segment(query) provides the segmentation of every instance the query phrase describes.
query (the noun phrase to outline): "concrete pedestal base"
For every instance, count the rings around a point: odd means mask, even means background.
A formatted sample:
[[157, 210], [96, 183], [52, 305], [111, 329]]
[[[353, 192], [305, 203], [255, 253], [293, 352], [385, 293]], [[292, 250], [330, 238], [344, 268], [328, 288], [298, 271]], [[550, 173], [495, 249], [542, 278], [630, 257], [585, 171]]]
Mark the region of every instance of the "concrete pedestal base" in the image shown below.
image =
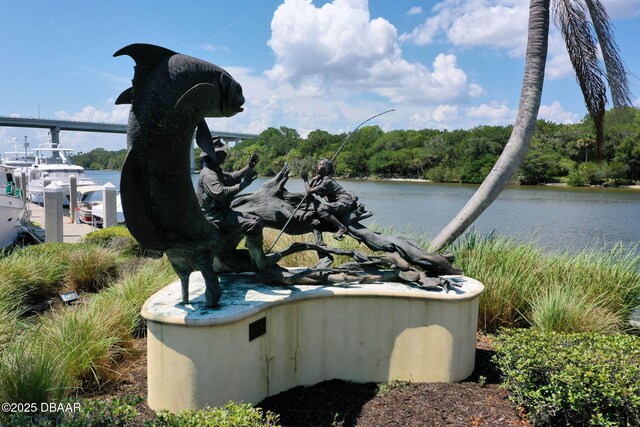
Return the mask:
[[199, 272], [191, 275], [191, 304], [182, 306], [179, 280], [150, 297], [141, 312], [148, 323], [148, 405], [155, 410], [178, 410], [222, 405], [231, 400], [256, 403], [267, 397], [299, 385], [309, 385], [335, 378], [360, 382], [400, 380], [419, 382], [449, 382], [462, 380], [470, 375], [474, 368], [478, 307], [483, 285], [478, 281], [464, 277], [455, 277], [463, 286], [453, 291], [429, 291], [398, 283], [383, 283], [342, 286], [308, 286], [272, 287], [256, 283], [254, 275], [230, 275], [221, 277], [223, 295], [219, 309], [204, 308], [204, 283]]

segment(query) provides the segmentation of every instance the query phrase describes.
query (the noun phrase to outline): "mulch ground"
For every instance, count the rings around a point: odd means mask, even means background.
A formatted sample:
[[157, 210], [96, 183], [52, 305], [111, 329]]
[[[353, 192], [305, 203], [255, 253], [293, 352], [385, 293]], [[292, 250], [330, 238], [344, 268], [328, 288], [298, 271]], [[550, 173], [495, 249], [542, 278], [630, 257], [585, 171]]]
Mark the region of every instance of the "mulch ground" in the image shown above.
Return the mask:
[[[508, 393], [500, 387], [500, 375], [490, 358], [494, 355], [491, 340], [483, 335], [478, 335], [475, 370], [469, 378], [459, 383], [392, 383], [379, 388], [375, 383], [360, 384], [339, 380], [326, 381], [310, 387], [297, 387], [264, 400], [255, 406], [278, 413], [282, 426], [356, 426], [360, 427], [399, 426], [531, 426], [529, 422], [523, 420], [514, 404], [508, 398]], [[90, 397], [109, 398], [130, 395], [147, 396], [146, 367], [146, 339], [138, 339], [135, 344], [136, 356], [123, 367], [120, 381]], [[155, 418], [154, 412], [143, 402], [137, 408], [140, 413], [136, 426]]]

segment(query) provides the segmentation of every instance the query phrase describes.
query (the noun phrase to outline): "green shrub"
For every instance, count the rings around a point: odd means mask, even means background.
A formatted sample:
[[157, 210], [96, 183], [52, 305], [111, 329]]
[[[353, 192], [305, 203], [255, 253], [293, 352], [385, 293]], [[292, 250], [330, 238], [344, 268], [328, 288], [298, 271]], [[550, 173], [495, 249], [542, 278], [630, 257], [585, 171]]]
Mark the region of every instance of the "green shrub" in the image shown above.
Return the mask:
[[379, 383], [376, 395], [381, 396], [387, 395], [395, 390], [402, 390], [407, 389], [410, 383], [406, 381], [396, 380], [392, 380], [388, 382]]
[[[108, 426], [121, 427], [132, 425], [140, 414], [135, 407], [145, 399], [139, 396], [127, 396], [123, 398], [115, 398], [107, 400], [89, 399], [72, 400], [68, 399], [54, 402], [58, 406], [70, 409], [63, 411], [50, 411], [50, 406], [46, 406], [46, 412], [26, 413], [17, 413], [5, 414], [4, 420], [0, 414], [0, 420], [3, 426], [14, 427], [30, 426], [35, 427], [51, 427], [55, 426], [68, 427], [104, 427]], [[42, 409], [40, 405], [36, 405], [38, 409]]]
[[78, 402], [80, 407], [79, 411], [71, 411], [62, 413], [62, 419], [60, 424], [65, 427], [120, 426], [126, 426], [131, 425], [139, 414], [135, 407], [145, 399], [139, 396], [127, 396], [121, 399], [117, 397], [109, 400], [87, 399], [83, 399]]
[[125, 226], [115, 226], [97, 230], [87, 234], [83, 237], [83, 242], [98, 244], [111, 248], [128, 255], [138, 255], [142, 254], [142, 249], [140, 245]]
[[504, 377], [504, 386], [510, 390], [513, 400], [524, 408], [535, 425], [562, 426], [602, 425], [613, 426], [640, 425], [640, 337], [625, 334], [603, 335], [591, 333], [566, 334], [523, 329], [505, 330], [498, 336], [495, 360]]
[[[0, 414], [0, 424], [9, 427], [21, 427], [25, 426], [40, 427], [51, 427], [55, 426], [70, 427], [121, 427], [141, 424], [136, 418], [140, 415], [136, 406], [145, 400], [139, 396], [127, 396], [123, 398], [115, 398], [107, 400], [89, 399], [71, 400], [67, 399], [60, 401], [60, 405], [72, 405], [73, 410], [63, 412], [27, 413]], [[155, 420], [145, 420], [143, 426], [150, 427], [167, 427], [171, 426], [190, 427], [265, 427], [277, 426], [279, 416], [271, 411], [264, 413], [262, 409], [253, 407], [249, 404], [230, 402], [222, 408], [206, 408], [202, 410], [185, 410], [175, 414], [167, 412], [160, 412]]]
[[279, 416], [271, 411], [264, 412], [259, 408], [255, 408], [251, 405], [246, 403], [240, 403], [230, 402], [223, 407], [210, 408], [208, 407], [203, 410], [184, 410], [174, 414], [167, 412], [160, 412], [156, 421], [152, 425], [160, 427], [168, 426], [192, 427], [248, 427], [277, 426]]

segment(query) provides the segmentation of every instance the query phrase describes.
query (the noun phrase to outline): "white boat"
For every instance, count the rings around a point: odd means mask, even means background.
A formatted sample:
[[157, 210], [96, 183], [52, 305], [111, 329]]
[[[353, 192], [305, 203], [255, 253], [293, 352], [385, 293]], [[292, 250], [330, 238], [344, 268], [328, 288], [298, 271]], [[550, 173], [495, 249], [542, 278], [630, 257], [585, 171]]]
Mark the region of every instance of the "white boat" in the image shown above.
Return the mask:
[[[86, 186], [78, 187], [78, 208], [77, 219], [81, 222], [97, 227], [102, 227], [104, 221], [103, 186], [90, 185]], [[124, 224], [125, 221], [119, 192], [116, 196], [116, 220], [118, 224]]]
[[14, 143], [13, 147], [13, 151], [4, 152], [2, 158], [2, 165], [15, 168], [21, 168], [25, 171], [35, 163], [35, 157], [34, 153], [25, 150], [19, 151], [17, 144]]
[[19, 188], [15, 186], [14, 174], [15, 168], [9, 167], [4, 165], [0, 165], [0, 249], [9, 246], [15, 242], [22, 227], [22, 223], [25, 219], [26, 207]]
[[33, 164], [28, 169], [28, 182], [27, 191], [29, 199], [32, 203], [41, 204], [44, 202], [44, 187], [50, 183], [55, 184], [63, 190], [65, 196], [64, 204], [68, 206], [69, 186], [70, 175], [75, 175], [77, 179], [77, 185], [96, 185], [93, 179], [86, 177], [84, 168], [78, 165], [73, 165], [70, 160], [69, 155], [74, 149], [57, 147], [51, 146], [34, 148], [35, 160]]

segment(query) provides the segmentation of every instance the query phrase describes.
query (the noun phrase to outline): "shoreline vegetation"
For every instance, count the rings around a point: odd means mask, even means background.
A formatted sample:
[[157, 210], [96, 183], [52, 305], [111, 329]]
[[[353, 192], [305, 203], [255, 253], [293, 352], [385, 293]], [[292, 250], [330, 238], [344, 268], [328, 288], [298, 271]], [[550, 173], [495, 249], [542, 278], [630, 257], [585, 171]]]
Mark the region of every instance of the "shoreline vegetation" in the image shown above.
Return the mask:
[[[300, 425], [283, 423], [309, 410], [274, 413], [237, 402], [221, 408], [172, 414], [155, 414], [146, 407], [144, 396], [107, 400], [96, 397], [128, 376], [125, 368], [136, 357], [135, 342], [146, 335], [146, 326], [139, 313], [145, 299], [177, 278], [165, 259], [145, 258], [144, 252], [124, 227], [114, 227], [90, 233], [79, 243], [45, 243], [0, 253], [0, 397], [5, 402], [83, 402], [81, 412], [0, 412], [0, 424], [9, 426], [98, 425], [196, 425], [205, 421], [212, 425]], [[479, 330], [496, 340], [494, 370], [498, 368], [515, 410], [522, 415], [522, 425], [586, 425], [637, 425], [640, 421], [640, 338], [629, 323], [630, 314], [640, 301], [640, 257], [617, 248], [608, 250], [586, 249], [577, 254], [546, 254], [532, 243], [521, 243], [496, 235], [482, 236], [470, 233], [449, 249], [456, 255], [456, 265], [485, 284], [478, 319]], [[375, 385], [368, 399], [398, 389], [392, 412], [412, 414], [416, 410], [402, 393], [418, 389], [393, 383]], [[284, 259], [284, 266], [310, 265], [318, 261], [315, 253], [305, 252]], [[69, 306], [58, 301], [59, 292], [77, 290], [82, 298]], [[327, 235], [328, 245], [369, 251], [349, 237], [338, 243]], [[295, 240], [313, 240], [313, 236], [284, 236], [274, 250], [285, 248]], [[463, 424], [474, 425], [475, 410], [458, 401], [459, 410], [471, 417]], [[273, 229], [265, 233], [265, 246], [270, 245], [277, 233]], [[475, 377], [476, 393], [485, 386], [486, 377]], [[344, 425], [357, 425], [358, 411], [352, 424], [345, 422], [345, 414], [334, 415]], [[336, 265], [349, 260], [336, 256]], [[611, 358], [612, 353], [625, 356]]]
[[[398, 182], [421, 183], [443, 183], [441, 182], [436, 182], [428, 179], [416, 178], [398, 178], [388, 177], [386, 178], [372, 177], [354, 178], [342, 177], [336, 177], [340, 179], [359, 181], [384, 182]], [[640, 190], [640, 184], [632, 184], [630, 185], [621, 185], [613, 187], [602, 185], [595, 185], [581, 186], [587, 188], [614, 188], [627, 189]], [[517, 186], [521, 185], [526, 186], [538, 186], [561, 187], [571, 188], [570, 184], [559, 182], [561, 183], [526, 184], [512, 184], [512, 186]], [[471, 183], [462, 183], [465, 184], [473, 184]]]
[[[377, 126], [365, 126], [350, 136], [347, 144], [340, 149], [348, 134], [331, 134], [322, 130], [314, 130], [303, 138], [293, 129], [283, 126], [265, 130], [255, 138], [238, 142], [229, 149], [226, 164], [231, 169], [241, 169], [251, 154], [258, 153], [261, 159], [255, 170], [262, 176], [274, 176], [287, 161], [294, 177], [302, 171], [312, 172], [319, 158], [331, 158], [340, 150], [335, 160], [336, 170], [335, 176], [348, 179], [426, 180], [432, 182], [476, 184], [482, 182], [492, 168], [507, 142], [513, 126], [483, 126], [466, 130], [436, 130], [432, 129], [384, 131]], [[640, 185], [640, 109], [630, 107], [608, 111], [605, 120], [605, 147], [601, 158], [597, 158], [591, 120], [588, 116], [576, 124], [560, 124], [539, 120], [527, 154], [511, 183], [520, 185], [564, 184], [575, 187], [590, 186], [618, 187]], [[87, 169], [121, 169], [127, 150], [112, 151], [98, 148], [86, 153], [73, 155], [73, 161]]]

